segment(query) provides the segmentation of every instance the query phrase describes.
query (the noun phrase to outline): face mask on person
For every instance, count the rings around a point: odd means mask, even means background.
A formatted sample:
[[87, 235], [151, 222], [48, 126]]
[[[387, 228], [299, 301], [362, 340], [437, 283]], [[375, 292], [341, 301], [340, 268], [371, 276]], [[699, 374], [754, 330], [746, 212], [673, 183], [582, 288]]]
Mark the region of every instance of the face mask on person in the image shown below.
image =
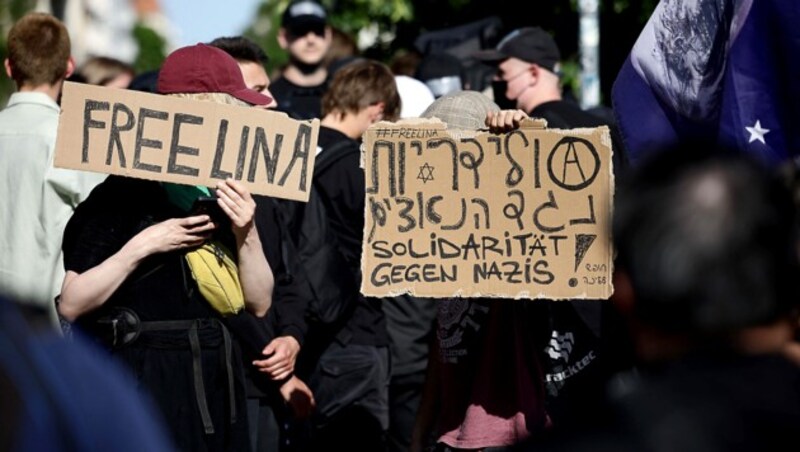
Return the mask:
[[506, 80], [496, 79], [491, 81], [493, 96], [494, 100], [501, 109], [517, 109], [516, 101], [511, 100], [506, 97], [507, 85]]

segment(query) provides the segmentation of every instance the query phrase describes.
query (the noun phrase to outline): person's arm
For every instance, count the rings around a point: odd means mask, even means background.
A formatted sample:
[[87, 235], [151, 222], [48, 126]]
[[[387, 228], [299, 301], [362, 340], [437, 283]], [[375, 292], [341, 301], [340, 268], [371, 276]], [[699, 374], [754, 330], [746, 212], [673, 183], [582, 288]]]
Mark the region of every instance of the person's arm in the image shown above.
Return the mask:
[[238, 256], [239, 275], [245, 300], [245, 306], [250, 312], [258, 317], [264, 317], [271, 306], [274, 286], [274, 277], [270, 266], [266, 259], [254, 220], [256, 204], [249, 192], [244, 186], [232, 179], [217, 184], [218, 203], [231, 220], [233, 230], [236, 240]]
[[[313, 296], [300, 259], [289, 232], [288, 215], [274, 199], [259, 198], [257, 202], [264, 201], [258, 205], [259, 217], [265, 219], [258, 224], [263, 244], [267, 239], [263, 230], [264, 223], [269, 224], [280, 234], [268, 236], [279, 243], [276, 251], [281, 256], [273, 269], [276, 279], [275, 297], [276, 302], [272, 309], [275, 318], [276, 336], [262, 351], [264, 358], [253, 363], [262, 372], [266, 373], [272, 380], [283, 381], [294, 372], [297, 356], [302, 346], [308, 325], [305, 319], [310, 300]], [[266, 213], [273, 213], [267, 219], [261, 216]]]
[[197, 246], [207, 239], [214, 226], [207, 215], [170, 219], [148, 227], [133, 237], [118, 251], [99, 264], [84, 272], [67, 271], [62, 286], [60, 302], [58, 308], [60, 314], [68, 321], [73, 321], [82, 315], [97, 308], [107, 301], [111, 296], [148, 255]]

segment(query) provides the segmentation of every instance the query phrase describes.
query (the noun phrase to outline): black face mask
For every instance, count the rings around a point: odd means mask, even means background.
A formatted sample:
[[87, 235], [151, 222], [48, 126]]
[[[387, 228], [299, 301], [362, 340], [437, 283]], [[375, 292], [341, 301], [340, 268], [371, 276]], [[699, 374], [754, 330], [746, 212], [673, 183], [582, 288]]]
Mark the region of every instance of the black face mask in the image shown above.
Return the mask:
[[507, 98], [505, 93], [507, 89], [507, 82], [503, 80], [492, 80], [492, 89], [495, 103], [502, 109], [516, 109], [516, 102]]

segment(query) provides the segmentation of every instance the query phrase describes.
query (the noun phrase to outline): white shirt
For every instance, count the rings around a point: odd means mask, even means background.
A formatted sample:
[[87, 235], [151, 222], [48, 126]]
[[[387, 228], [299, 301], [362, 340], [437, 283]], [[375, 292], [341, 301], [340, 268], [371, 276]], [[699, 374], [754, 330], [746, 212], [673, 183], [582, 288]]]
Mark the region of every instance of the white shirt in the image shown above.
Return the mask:
[[92, 188], [107, 176], [100, 174], [53, 168], [53, 159], [60, 107], [45, 93], [23, 92], [12, 94], [7, 107], [0, 112], [0, 203], [0, 293], [18, 302], [38, 305], [47, 309], [55, 321], [54, 297], [59, 293], [64, 274], [61, 246], [64, 229], [76, 206], [87, 197]]

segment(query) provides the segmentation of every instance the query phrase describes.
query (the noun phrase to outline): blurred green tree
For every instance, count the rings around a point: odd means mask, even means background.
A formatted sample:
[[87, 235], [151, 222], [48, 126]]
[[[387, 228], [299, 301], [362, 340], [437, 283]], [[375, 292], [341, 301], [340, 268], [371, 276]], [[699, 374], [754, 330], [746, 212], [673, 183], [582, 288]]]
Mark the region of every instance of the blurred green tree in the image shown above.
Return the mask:
[[133, 29], [133, 34], [139, 50], [134, 65], [136, 72], [140, 73], [152, 70], [158, 69], [161, 65], [166, 57], [167, 49], [166, 40], [154, 30], [141, 22], [138, 22]]
[[[361, 50], [365, 55], [388, 63], [394, 55], [413, 48], [414, 39], [424, 32], [446, 28], [485, 18], [494, 15], [500, 17], [507, 29], [533, 25], [541, 26], [554, 34], [564, 57], [565, 85], [577, 92], [579, 68], [578, 47], [578, 0], [540, 0], [527, 4], [523, 12], [518, 0], [320, 0], [328, 8], [331, 24], [361, 40]], [[606, 99], [618, 69], [659, 0], [601, 0], [601, 86]], [[245, 34], [260, 44], [271, 58], [267, 68], [272, 75], [287, 61], [287, 55], [279, 46], [276, 39], [282, 13], [291, 0], [271, 0], [262, 2], [255, 17]]]
[[[35, 6], [35, 0], [0, 0], [0, 58], [3, 62], [7, 57], [7, 36], [12, 24]], [[16, 88], [13, 80], [8, 77], [3, 68], [0, 78], [0, 106], [5, 106], [10, 95], [14, 92]]]

